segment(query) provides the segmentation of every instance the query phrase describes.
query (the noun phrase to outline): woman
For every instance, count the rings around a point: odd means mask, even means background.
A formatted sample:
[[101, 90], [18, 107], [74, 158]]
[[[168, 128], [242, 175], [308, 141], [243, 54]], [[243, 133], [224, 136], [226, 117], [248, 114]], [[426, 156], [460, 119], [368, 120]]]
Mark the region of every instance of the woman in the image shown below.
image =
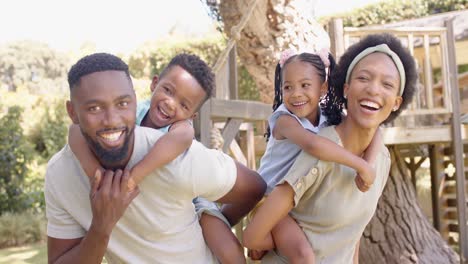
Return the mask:
[[[378, 200], [384, 188], [390, 170], [390, 154], [382, 142], [378, 142], [375, 160], [376, 180], [367, 193], [360, 192], [354, 183], [355, 171], [341, 164], [322, 161], [302, 152], [284, 179], [280, 181], [259, 209], [244, 232], [243, 242], [246, 247], [256, 250], [266, 250], [275, 247], [271, 244], [266, 248], [265, 241], [271, 241], [270, 232], [288, 213], [299, 223], [316, 253], [316, 263], [357, 263], [359, 243], [362, 233], [375, 212]], [[393, 120], [410, 102], [415, 90], [417, 75], [413, 58], [396, 37], [388, 34], [376, 34], [367, 36], [352, 46], [344, 53], [336, 70], [330, 79], [331, 85], [322, 107], [330, 126], [321, 130], [319, 134], [330, 139], [358, 156], [364, 156], [367, 148], [378, 131], [379, 125]], [[287, 263], [287, 259], [271, 250], [263, 259], [263, 263]], [[346, 108], [346, 116], [343, 115], [343, 108]]]

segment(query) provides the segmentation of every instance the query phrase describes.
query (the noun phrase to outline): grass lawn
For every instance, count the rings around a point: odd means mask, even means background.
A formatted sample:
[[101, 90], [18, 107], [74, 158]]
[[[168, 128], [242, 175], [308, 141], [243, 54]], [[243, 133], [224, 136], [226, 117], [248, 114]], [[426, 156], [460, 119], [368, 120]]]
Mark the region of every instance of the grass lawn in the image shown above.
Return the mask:
[[47, 257], [46, 242], [41, 242], [37, 243], [23, 246], [0, 249], [0, 264], [20, 264], [31, 263], [38, 264], [47, 263]]

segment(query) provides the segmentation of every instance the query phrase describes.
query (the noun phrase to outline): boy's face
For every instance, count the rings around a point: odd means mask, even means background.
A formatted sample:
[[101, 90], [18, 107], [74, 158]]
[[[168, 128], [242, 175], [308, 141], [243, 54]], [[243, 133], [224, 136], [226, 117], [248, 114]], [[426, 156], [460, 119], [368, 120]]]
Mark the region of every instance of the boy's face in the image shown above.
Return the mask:
[[148, 116], [152, 126], [155, 128], [161, 128], [179, 121], [193, 118], [197, 110], [204, 100], [207, 95], [196, 79], [181, 67], [179, 66], [173, 66], [159, 81], [157, 77], [154, 77], [151, 86], [153, 93], [151, 100]]

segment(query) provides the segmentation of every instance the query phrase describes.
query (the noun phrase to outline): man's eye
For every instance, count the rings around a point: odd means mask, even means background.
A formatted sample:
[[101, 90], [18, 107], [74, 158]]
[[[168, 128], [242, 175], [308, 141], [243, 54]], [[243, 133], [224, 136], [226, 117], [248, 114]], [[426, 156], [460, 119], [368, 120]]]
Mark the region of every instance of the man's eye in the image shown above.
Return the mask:
[[124, 102], [121, 102], [120, 101], [119, 106], [124, 107], [128, 106], [129, 103], [126, 101], [122, 101]]
[[98, 106], [92, 106], [88, 108], [88, 111], [93, 112], [99, 111], [100, 109], [100, 107]]

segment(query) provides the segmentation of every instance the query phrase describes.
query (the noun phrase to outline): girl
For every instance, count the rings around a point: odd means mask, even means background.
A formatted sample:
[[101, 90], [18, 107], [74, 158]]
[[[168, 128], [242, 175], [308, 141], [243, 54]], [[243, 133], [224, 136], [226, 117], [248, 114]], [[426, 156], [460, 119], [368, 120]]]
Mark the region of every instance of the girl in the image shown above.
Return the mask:
[[[358, 173], [356, 183], [359, 189], [364, 192], [372, 185], [374, 178], [374, 173], [370, 165], [364, 160], [327, 139], [320, 137], [315, 134], [326, 122], [326, 118], [322, 116], [319, 106], [321, 95], [326, 94], [328, 84], [327, 80], [335, 65], [334, 59], [326, 49], [317, 53], [305, 52], [298, 54], [291, 50], [286, 50], [282, 55], [275, 72], [275, 98], [273, 107], [274, 112], [269, 119], [268, 142], [266, 151], [261, 161], [259, 172], [267, 183], [267, 193], [271, 192], [279, 181], [283, 179], [297, 157], [302, 150], [323, 160], [340, 163], [355, 169]], [[284, 254], [291, 263], [313, 263], [313, 252], [303, 233], [295, 222], [287, 215], [272, 231], [272, 237], [268, 236], [254, 249], [271, 249], [273, 244]]]
[[[381, 141], [372, 143], [376, 153], [375, 158], [376, 177], [373, 186], [365, 193], [358, 192], [353, 186], [355, 171], [343, 164], [327, 161], [318, 155], [310, 156], [307, 152], [302, 152], [286, 175], [276, 186], [259, 209], [244, 233], [244, 244], [251, 248], [262, 249], [262, 244], [290, 212], [306, 235], [320, 263], [357, 263], [358, 242], [365, 227], [372, 217], [388, 176], [390, 165], [390, 154]], [[328, 117], [327, 121], [331, 126], [321, 129], [319, 134], [331, 140], [357, 156], [363, 156], [374, 139], [380, 125], [393, 119], [409, 104], [414, 93], [417, 75], [412, 57], [395, 36], [385, 34], [368, 36], [349, 48], [342, 57], [336, 71], [332, 74], [329, 89], [323, 105], [323, 113]], [[286, 263], [286, 258], [272, 251], [262, 261], [266, 263]], [[347, 115], [343, 116], [343, 107], [347, 108]]]

